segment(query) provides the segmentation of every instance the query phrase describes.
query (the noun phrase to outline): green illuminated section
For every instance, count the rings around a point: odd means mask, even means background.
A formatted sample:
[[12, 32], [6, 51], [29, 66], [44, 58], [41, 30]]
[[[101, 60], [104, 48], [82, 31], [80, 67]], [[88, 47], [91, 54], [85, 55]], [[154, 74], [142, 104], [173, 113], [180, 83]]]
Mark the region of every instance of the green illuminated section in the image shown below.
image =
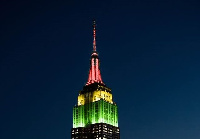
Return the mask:
[[73, 109], [73, 128], [82, 127], [84, 127], [90, 124], [101, 123], [106, 123], [112, 125], [116, 127], [118, 127], [118, 116], [117, 105], [107, 102], [102, 99], [101, 100], [89, 103], [84, 105], [76, 106]]

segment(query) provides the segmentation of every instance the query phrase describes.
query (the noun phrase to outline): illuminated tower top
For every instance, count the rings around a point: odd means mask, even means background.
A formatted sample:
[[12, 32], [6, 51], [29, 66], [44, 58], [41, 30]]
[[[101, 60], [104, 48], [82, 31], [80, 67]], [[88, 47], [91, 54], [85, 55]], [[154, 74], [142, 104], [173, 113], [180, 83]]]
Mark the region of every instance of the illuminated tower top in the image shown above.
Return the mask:
[[90, 61], [90, 68], [89, 73], [88, 80], [86, 84], [86, 86], [91, 84], [94, 83], [100, 83], [104, 85], [104, 84], [101, 77], [99, 65], [100, 65], [100, 63], [97, 51], [96, 50], [96, 23], [94, 19], [93, 24], [93, 50]]

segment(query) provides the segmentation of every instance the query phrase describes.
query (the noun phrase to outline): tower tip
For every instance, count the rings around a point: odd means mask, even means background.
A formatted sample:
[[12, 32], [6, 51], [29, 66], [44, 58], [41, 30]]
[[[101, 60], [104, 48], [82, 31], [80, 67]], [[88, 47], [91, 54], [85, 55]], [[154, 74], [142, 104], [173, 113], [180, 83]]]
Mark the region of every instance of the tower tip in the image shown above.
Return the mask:
[[96, 52], [96, 22], [97, 21], [93, 20], [93, 52]]
[[97, 20], [93, 19], [93, 25], [96, 25], [96, 21]]

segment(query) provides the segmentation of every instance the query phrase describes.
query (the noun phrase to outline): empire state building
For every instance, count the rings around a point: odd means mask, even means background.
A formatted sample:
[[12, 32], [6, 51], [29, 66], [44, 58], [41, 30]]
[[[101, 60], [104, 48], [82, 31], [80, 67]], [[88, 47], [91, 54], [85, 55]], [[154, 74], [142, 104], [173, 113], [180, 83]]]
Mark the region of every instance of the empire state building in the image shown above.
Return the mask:
[[100, 62], [99, 58], [98, 53], [96, 50], [96, 24], [94, 20], [93, 22], [93, 51], [91, 55], [89, 73], [87, 82], [83, 88], [80, 92], [79, 91], [77, 104], [74, 106], [73, 111], [73, 127], [71, 130], [71, 139], [120, 139], [120, 131], [118, 125], [118, 109], [116, 104], [113, 100], [112, 92], [111, 89], [106, 86], [103, 81], [101, 76], [100, 69]]

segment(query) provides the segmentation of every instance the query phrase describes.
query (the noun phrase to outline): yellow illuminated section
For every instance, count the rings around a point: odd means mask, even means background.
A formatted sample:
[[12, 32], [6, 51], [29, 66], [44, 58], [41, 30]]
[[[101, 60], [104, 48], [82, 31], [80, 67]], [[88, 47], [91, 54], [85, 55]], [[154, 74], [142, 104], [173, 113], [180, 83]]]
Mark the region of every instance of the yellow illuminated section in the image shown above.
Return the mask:
[[99, 100], [102, 99], [112, 104], [113, 104], [112, 95], [111, 93], [104, 91], [100, 90], [96, 90], [96, 91], [84, 94], [79, 94], [78, 99], [78, 106], [83, 105], [87, 103], [94, 102]]
[[85, 103], [85, 95], [81, 94], [83, 95], [79, 95], [78, 98], [78, 107], [80, 105], [84, 105]]
[[113, 104], [112, 98], [112, 94], [108, 92], [102, 91], [97, 91], [99, 90], [93, 92], [93, 97], [92, 102], [99, 101], [97, 100], [103, 99], [108, 102], [112, 104]]

